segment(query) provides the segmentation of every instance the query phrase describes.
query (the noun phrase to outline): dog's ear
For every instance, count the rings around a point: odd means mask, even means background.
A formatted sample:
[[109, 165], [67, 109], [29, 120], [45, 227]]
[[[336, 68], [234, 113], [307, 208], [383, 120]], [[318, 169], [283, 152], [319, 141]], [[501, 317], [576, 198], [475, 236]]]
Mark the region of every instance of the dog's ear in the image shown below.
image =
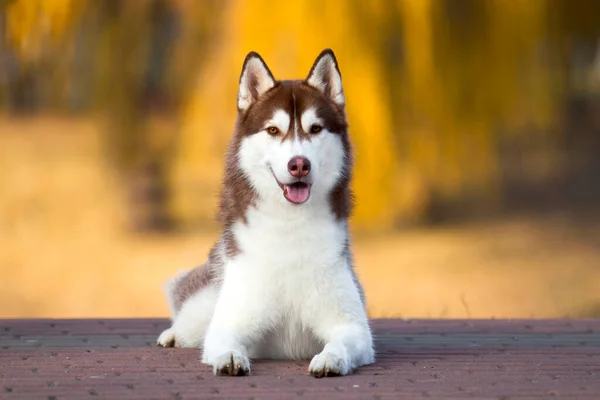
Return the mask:
[[319, 55], [313, 65], [306, 80], [308, 84], [316, 88], [340, 106], [344, 106], [345, 102], [341, 76], [335, 55], [331, 49], [325, 49]]
[[275, 83], [275, 79], [264, 61], [258, 53], [254, 52], [250, 52], [246, 57], [243, 65], [239, 83], [238, 100], [238, 111], [244, 111], [262, 95], [270, 89], [274, 87]]

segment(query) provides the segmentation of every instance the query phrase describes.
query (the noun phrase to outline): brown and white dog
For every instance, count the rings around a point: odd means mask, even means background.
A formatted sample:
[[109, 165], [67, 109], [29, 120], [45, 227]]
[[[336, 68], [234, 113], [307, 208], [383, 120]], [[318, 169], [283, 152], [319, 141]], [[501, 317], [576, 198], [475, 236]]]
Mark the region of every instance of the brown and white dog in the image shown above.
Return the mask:
[[317, 58], [306, 80], [277, 81], [258, 53], [250, 52], [244, 62], [239, 84], [238, 103], [238, 118], [227, 156], [220, 205], [222, 233], [203, 266], [181, 273], [169, 282], [166, 288], [173, 324], [158, 337], [158, 345], [203, 348], [202, 362], [212, 366], [215, 374], [244, 375], [250, 372], [250, 359], [312, 359], [309, 370], [316, 377], [349, 374], [354, 368], [374, 362], [373, 340], [366, 313], [362, 288], [353, 271], [348, 226], [352, 202], [350, 186], [352, 157], [345, 113], [345, 101], [340, 72], [333, 52], [327, 48]]

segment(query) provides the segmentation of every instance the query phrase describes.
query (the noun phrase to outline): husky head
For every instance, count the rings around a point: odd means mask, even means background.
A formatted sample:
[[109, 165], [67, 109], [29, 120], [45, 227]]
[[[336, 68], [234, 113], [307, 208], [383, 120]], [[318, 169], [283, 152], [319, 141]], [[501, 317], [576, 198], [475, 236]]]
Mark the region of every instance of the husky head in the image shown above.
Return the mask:
[[248, 54], [243, 65], [239, 83], [238, 102], [238, 119], [226, 167], [224, 191], [221, 206], [223, 212], [229, 215], [241, 214], [250, 203], [263, 200], [276, 207], [307, 207], [327, 205], [338, 218], [348, 217], [350, 198], [349, 183], [352, 160], [344, 108], [345, 102], [341, 76], [334, 53], [328, 48], [318, 56], [305, 80], [276, 80], [261, 56], [254, 52]]

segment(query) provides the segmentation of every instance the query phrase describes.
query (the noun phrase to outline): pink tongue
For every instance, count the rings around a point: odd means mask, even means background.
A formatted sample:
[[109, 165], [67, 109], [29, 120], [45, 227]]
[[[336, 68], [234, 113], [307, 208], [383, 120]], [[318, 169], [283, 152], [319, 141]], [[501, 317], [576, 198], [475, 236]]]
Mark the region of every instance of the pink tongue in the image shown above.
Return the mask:
[[309, 185], [300, 185], [297, 184], [293, 185], [284, 185], [283, 193], [286, 199], [292, 203], [299, 204], [305, 202], [309, 197], [310, 193], [310, 189]]

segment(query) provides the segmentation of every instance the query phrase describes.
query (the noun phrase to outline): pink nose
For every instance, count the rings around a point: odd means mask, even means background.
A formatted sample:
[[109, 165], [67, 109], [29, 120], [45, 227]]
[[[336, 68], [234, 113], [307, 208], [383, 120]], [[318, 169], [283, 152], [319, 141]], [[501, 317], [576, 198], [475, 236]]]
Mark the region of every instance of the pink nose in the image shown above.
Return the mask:
[[288, 170], [292, 176], [297, 178], [301, 178], [309, 174], [311, 168], [311, 164], [309, 160], [304, 157], [296, 156], [291, 159], [288, 163]]

